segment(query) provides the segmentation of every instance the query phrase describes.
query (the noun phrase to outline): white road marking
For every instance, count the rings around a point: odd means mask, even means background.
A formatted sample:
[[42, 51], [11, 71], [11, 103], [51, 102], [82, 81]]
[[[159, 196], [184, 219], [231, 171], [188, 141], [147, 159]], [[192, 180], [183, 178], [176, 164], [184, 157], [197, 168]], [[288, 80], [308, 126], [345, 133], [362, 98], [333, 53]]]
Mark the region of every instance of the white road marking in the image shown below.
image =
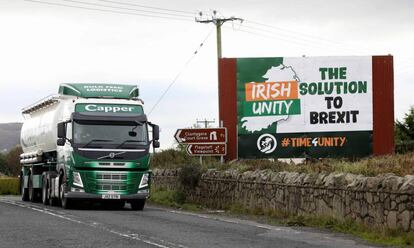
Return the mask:
[[[30, 209], [39, 212], [79, 224], [86, 225], [98, 229], [104, 230], [122, 237], [128, 238], [134, 240], [140, 241], [153, 246], [161, 248], [171, 248], [176, 247], [183, 248], [187, 248], [187, 247], [162, 240], [153, 241], [146, 238], [139, 234], [132, 233], [125, 233], [112, 229], [105, 227], [102, 223], [94, 222], [90, 223], [78, 220], [72, 217], [69, 217], [68, 214], [61, 211], [56, 211], [56, 214], [50, 210], [52, 209], [35, 207], [28, 204], [17, 202], [12, 200], [4, 199], [0, 199], [0, 202], [6, 203], [24, 208]], [[169, 246], [161, 243], [168, 243]], [[158, 239], [155, 237], [150, 237], [153, 239]]]

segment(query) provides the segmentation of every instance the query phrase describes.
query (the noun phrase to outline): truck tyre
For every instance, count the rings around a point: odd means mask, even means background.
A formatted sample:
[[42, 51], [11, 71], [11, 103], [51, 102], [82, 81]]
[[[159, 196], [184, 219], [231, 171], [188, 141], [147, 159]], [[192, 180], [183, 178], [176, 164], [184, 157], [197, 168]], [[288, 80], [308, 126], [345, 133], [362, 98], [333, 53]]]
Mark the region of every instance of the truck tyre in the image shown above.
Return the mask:
[[40, 199], [40, 195], [41, 191], [39, 189], [33, 188], [33, 176], [31, 173], [29, 176], [29, 182], [28, 180], [29, 185], [28, 189], [29, 195], [29, 200], [32, 202], [39, 202], [41, 198]]
[[60, 191], [59, 191], [60, 193], [61, 205], [64, 209], [68, 209], [72, 208], [72, 203], [71, 199], [66, 198], [64, 194], [65, 187], [65, 183], [62, 183], [60, 186]]
[[144, 208], [146, 200], [144, 199], [137, 199], [139, 200], [134, 200], [130, 202], [131, 206], [132, 211], [133, 210], [137, 210], [142, 211]]
[[36, 198], [35, 200], [36, 197], [35, 195], [36, 195], [35, 189], [33, 187], [33, 177], [31, 173], [29, 176], [28, 184], [29, 198], [29, 199], [31, 202], [35, 202]]
[[52, 175], [49, 175], [48, 186], [48, 190], [49, 194], [48, 192], [49, 200], [49, 205], [54, 206], [59, 206], [59, 202], [60, 203], [58, 198], [57, 197], [53, 197], [52, 191], [55, 189], [52, 189], [52, 182], [53, 178]]
[[28, 201], [29, 199], [29, 195], [28, 188], [25, 188], [24, 185], [24, 175], [22, 174], [20, 178], [20, 189], [21, 197], [22, 201]]
[[43, 175], [42, 192], [42, 203], [45, 205], [49, 205], [50, 200], [49, 199], [49, 184], [47, 178], [47, 176], [45, 175]]
[[54, 206], [58, 206], [59, 204], [58, 198], [52, 197], [51, 194], [52, 196], [51, 192], [51, 188], [49, 186], [49, 205]]

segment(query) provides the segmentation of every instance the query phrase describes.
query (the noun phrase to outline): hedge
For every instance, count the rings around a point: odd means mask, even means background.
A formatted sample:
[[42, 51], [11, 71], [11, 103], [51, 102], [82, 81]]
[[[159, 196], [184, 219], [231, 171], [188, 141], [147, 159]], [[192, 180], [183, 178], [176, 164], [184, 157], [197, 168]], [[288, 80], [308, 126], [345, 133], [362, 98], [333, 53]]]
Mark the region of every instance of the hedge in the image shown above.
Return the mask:
[[0, 178], [0, 195], [16, 195], [20, 194], [19, 183], [19, 178]]

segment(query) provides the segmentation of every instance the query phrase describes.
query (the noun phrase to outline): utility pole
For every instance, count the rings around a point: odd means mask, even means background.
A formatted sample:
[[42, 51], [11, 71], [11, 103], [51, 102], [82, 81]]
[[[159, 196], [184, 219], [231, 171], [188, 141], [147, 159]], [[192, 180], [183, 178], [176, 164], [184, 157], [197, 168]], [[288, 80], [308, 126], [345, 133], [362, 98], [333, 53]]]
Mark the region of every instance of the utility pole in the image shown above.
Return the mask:
[[199, 123], [203, 123], [205, 128], [208, 128], [208, 125], [211, 123], [215, 123], [215, 122], [214, 118], [212, 121], [206, 120], [208, 119], [200, 120], [196, 119], [197, 126]]
[[[205, 118], [204, 120], [200, 120], [196, 119], [196, 125], [197, 127], [199, 123], [203, 123], [205, 128], [208, 128], [209, 123], [215, 123], [215, 120], [214, 119], [210, 121]], [[199, 157], [200, 165], [202, 165], [203, 161], [203, 157], [201, 156]]]
[[[207, 24], [212, 23], [216, 26], [217, 51], [218, 73], [218, 91], [219, 111], [219, 116], [218, 120], [219, 127], [223, 127], [223, 122], [221, 118], [220, 108], [221, 104], [220, 93], [220, 81], [219, 77], [220, 73], [220, 69], [219, 62], [222, 57], [222, 41], [221, 28], [224, 23], [230, 21], [240, 21], [241, 23], [244, 21], [242, 18], [238, 18], [233, 16], [229, 18], [219, 17], [217, 15], [217, 11], [213, 9], [213, 15], [212, 15], [206, 19], [203, 18], [203, 14], [201, 11], [199, 14], [199, 18], [195, 17], [195, 22]], [[224, 158], [225, 157], [221, 156], [221, 163], [224, 163]], [[202, 163], [202, 159], [200, 156], [200, 163]], [[207, 124], [205, 124], [206, 126], [207, 128]]]
[[199, 23], [203, 23], [207, 24], [212, 23], [216, 26], [217, 48], [217, 55], [218, 59], [222, 58], [222, 54], [221, 27], [225, 22], [230, 21], [238, 21], [243, 22], [243, 18], [232, 17], [228, 18], [218, 17], [217, 15], [217, 11], [215, 10], [214, 9], [213, 14], [210, 18], [206, 19], [201, 19], [203, 15], [202, 11], [198, 14], [200, 15], [200, 19], [197, 18], [194, 20]]

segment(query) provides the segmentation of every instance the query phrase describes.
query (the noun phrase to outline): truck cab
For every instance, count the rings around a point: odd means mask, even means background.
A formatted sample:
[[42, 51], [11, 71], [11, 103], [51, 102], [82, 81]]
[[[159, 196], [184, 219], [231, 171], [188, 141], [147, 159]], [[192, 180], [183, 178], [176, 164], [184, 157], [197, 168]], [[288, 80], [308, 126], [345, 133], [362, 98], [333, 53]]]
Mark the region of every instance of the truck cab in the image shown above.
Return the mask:
[[[138, 98], [138, 88], [133, 86], [119, 85], [73, 84], [60, 86], [59, 95], [54, 97], [47, 106], [42, 106], [43, 110], [36, 114], [34, 109], [27, 109], [22, 112], [31, 113], [26, 129], [24, 124], [22, 131], [22, 145], [24, 151], [42, 153], [40, 161], [29, 163], [22, 162], [23, 166], [22, 175], [22, 200], [37, 200], [41, 198], [44, 204], [60, 204], [65, 208], [69, 208], [76, 202], [96, 200], [116, 202], [119, 206], [123, 206], [128, 201], [133, 209], [142, 210], [149, 195], [151, 180], [151, 172], [149, 166], [151, 145], [154, 149], [159, 147], [159, 127], [148, 121], [143, 109], [143, 101]], [[34, 129], [28, 127], [41, 127], [43, 122], [44, 127], [43, 141], [40, 133], [35, 135], [30, 133]], [[34, 145], [28, 145], [30, 138], [37, 141]], [[42, 141], [48, 145], [40, 145]], [[54, 141], [54, 145], [49, 144]]]

